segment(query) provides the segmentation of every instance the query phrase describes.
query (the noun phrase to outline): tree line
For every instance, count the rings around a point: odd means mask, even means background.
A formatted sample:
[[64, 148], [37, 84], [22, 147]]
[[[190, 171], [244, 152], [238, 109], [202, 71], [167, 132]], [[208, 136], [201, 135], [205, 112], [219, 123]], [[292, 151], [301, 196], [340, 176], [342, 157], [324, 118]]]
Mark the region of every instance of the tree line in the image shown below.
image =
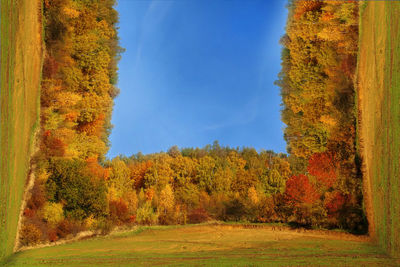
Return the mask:
[[[114, 8], [115, 0], [43, 0], [43, 19], [45, 51], [42, 73], [40, 117], [41, 125], [39, 136], [39, 151], [34, 157], [36, 180], [25, 210], [21, 236], [22, 245], [47, 240], [54, 240], [65, 235], [79, 224], [64, 220], [56, 233], [54, 224], [61, 218], [76, 218], [85, 217], [88, 210], [95, 211], [106, 210], [107, 203], [105, 197], [106, 187], [104, 179], [97, 178], [90, 173], [82, 170], [89, 168], [91, 162], [100, 162], [104, 160], [109, 144], [108, 138], [111, 128], [110, 120], [113, 106], [113, 98], [119, 93], [116, 87], [117, 77], [117, 64], [122, 50], [119, 46], [117, 31], [118, 14]], [[85, 194], [86, 200], [78, 199], [68, 193], [68, 186], [72, 186], [70, 193], [76, 195]], [[58, 180], [49, 178], [58, 175]]]
[[[314, 197], [315, 204], [323, 200], [329, 216], [336, 209], [341, 209], [342, 213], [338, 219], [349, 221], [339, 226], [364, 232], [368, 229], [362, 203], [362, 177], [360, 169], [361, 164], [356, 145], [356, 117], [354, 77], [357, 60], [358, 40], [358, 1], [290, 1], [288, 7], [289, 13], [286, 29], [286, 33], [281, 40], [283, 48], [281, 57], [282, 61], [282, 69], [276, 84], [280, 86], [283, 105], [281, 116], [283, 121], [287, 126], [283, 133], [288, 145], [288, 152], [293, 158], [291, 168], [297, 179], [318, 187], [320, 195], [308, 194]], [[314, 177], [320, 177], [322, 184], [318, 184]]]
[[88, 229], [108, 232], [115, 226], [138, 224], [176, 224], [197, 223], [214, 220], [250, 222], [278, 222], [307, 227], [340, 228], [360, 233], [366, 231], [366, 222], [362, 207], [361, 178], [355, 144], [355, 127], [353, 75], [355, 70], [358, 33], [358, 8], [355, 2], [290, 1], [286, 34], [282, 38], [282, 69], [277, 83], [281, 88], [283, 102], [282, 119], [286, 123], [285, 138], [288, 144], [288, 155], [265, 151], [258, 152], [252, 148], [233, 148], [221, 146], [216, 142], [203, 148], [183, 148], [171, 147], [168, 151], [147, 155], [137, 154], [130, 157], [120, 156], [110, 160], [105, 158], [111, 126], [110, 121], [114, 97], [119, 93], [115, 86], [117, 79], [117, 64], [122, 50], [119, 46], [117, 32], [118, 14], [113, 8], [115, 0], [44, 0], [46, 57], [44, 61], [41, 100], [41, 117], [40, 150], [34, 157], [36, 179], [26, 206], [21, 234], [21, 245], [27, 245], [45, 241], [54, 241]]

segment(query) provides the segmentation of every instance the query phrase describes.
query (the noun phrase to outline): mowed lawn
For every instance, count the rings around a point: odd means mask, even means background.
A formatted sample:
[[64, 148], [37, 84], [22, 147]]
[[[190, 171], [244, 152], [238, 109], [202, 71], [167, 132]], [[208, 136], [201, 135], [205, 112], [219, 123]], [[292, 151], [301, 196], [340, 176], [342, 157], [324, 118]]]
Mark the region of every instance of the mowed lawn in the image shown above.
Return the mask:
[[40, 85], [42, 53], [41, 24], [39, 20], [39, 0], [1, 0], [1, 78], [0, 101], [0, 221], [0, 261], [6, 256], [12, 253], [14, 245], [21, 202], [29, 166], [29, 157], [32, 150], [33, 134], [39, 123], [39, 107]]
[[6, 266], [132, 266], [175, 265], [196, 266], [200, 265], [215, 266], [266, 266], [270, 265], [279, 266], [323, 265], [334, 266], [396, 266], [396, 261], [390, 258], [377, 247], [368, 242], [356, 239], [352, 241], [339, 239], [333, 235], [324, 235], [317, 232], [308, 232], [304, 233], [286, 230], [280, 231], [262, 228], [249, 229], [224, 225], [191, 225], [168, 227], [169, 226], [142, 227], [132, 231], [124, 233], [114, 234], [108, 237], [100, 237], [62, 245], [19, 252], [10, 259]]
[[360, 122], [366, 178], [365, 182], [366, 186], [369, 211], [373, 213], [372, 229], [379, 244], [393, 256], [400, 258], [400, 170], [399, 166], [400, 140], [400, 1], [367, 1], [362, 7], [360, 22], [360, 44], [358, 70], [357, 78], [358, 82], [359, 107], [361, 112]]

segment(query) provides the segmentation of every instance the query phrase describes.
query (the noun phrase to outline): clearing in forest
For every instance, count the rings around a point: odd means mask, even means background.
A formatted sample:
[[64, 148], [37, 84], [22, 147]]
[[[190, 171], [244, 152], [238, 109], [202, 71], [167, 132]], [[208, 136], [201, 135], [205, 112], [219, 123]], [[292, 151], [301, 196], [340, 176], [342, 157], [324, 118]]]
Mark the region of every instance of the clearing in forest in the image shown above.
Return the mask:
[[[367, 204], [372, 232], [381, 246], [368, 242], [363, 238], [340, 233], [330, 234], [318, 231], [297, 232], [285, 229], [281, 231], [268, 228], [250, 228], [228, 225], [203, 225], [139, 227], [132, 231], [55, 246], [22, 251], [9, 258], [5, 266], [99, 266], [166, 265], [261, 266], [326, 265], [337, 266], [399, 266], [399, 260], [388, 256], [386, 250], [399, 259], [400, 247], [400, 223], [398, 219], [400, 212], [399, 180], [400, 126], [400, 40], [399, 23], [400, 3], [378, 1], [363, 4], [360, 20], [360, 49], [358, 69], [358, 97], [361, 116], [360, 123], [366, 179]], [[8, 254], [12, 251], [21, 199], [28, 165], [29, 148], [37, 119], [38, 91], [41, 55], [39, 29], [35, 12], [30, 12], [37, 1], [21, 1], [18, 5], [11, 1], [2, 1], [2, 35], [10, 38], [2, 38], [1, 120], [1, 154], [7, 156], [6, 164], [1, 166], [1, 222], [1, 252]], [[25, 22], [25, 27], [33, 27], [24, 38], [18, 39], [19, 30]], [[20, 14], [17, 18], [10, 15]]]

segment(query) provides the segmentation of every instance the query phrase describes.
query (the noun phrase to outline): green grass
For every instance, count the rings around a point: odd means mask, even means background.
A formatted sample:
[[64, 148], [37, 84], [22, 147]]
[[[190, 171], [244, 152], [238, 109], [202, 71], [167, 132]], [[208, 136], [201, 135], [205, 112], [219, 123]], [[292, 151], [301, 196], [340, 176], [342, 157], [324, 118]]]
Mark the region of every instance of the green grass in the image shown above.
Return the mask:
[[0, 230], [0, 260], [4, 257], [12, 252], [16, 230], [16, 225], [13, 221], [10, 226], [13, 216], [18, 217], [18, 211], [20, 210], [15, 207], [10, 207], [10, 197], [12, 196], [11, 187], [11, 178], [12, 168], [8, 159], [11, 155], [12, 151], [8, 143], [12, 137], [11, 132], [12, 127], [11, 123], [14, 117], [13, 110], [9, 108], [12, 103], [12, 84], [14, 73], [15, 59], [13, 56], [15, 52], [15, 42], [16, 26], [18, 22], [16, 16], [16, 4], [9, 1], [1, 0], [1, 73], [0, 106], [1, 110], [0, 129], [0, 146], [1, 158], [0, 167]]
[[400, 177], [399, 167], [400, 153], [400, 77], [400, 20], [399, 16], [400, 12], [400, 2], [390, 4], [386, 3], [386, 16], [387, 48], [385, 52], [386, 59], [385, 78], [385, 90], [386, 90], [384, 119], [386, 127], [386, 137], [382, 143], [387, 149], [387, 157], [385, 157], [385, 164], [386, 168], [382, 169], [381, 177], [387, 181], [386, 191], [387, 197], [386, 201], [387, 205], [387, 222], [386, 227], [389, 228], [385, 239], [389, 253], [400, 258], [400, 185], [399, 181]]
[[363, 125], [364, 148], [366, 152], [367, 177], [371, 182], [372, 209], [374, 216], [373, 223], [375, 227], [376, 238], [381, 247], [393, 256], [400, 259], [400, 170], [399, 166], [400, 152], [400, 29], [400, 2], [394, 1], [365, 2], [362, 11], [360, 30], [360, 45], [359, 66], [363, 65], [358, 73], [360, 84], [360, 91], [363, 95], [362, 114], [361, 120]]
[[196, 266], [202, 265], [213, 266], [294, 266], [320, 265], [329, 266], [398, 266], [395, 260], [390, 258], [379, 248], [367, 242], [336, 240], [325, 237], [321, 237], [310, 234], [301, 234], [291, 231], [273, 231], [266, 229], [243, 229], [226, 225], [198, 225], [200, 226], [142, 227], [130, 232], [115, 234], [108, 237], [100, 237], [57, 246], [19, 252], [8, 260], [6, 266], [107, 266], [147, 266], [151, 265]]
[[22, 198], [23, 193], [29, 167], [29, 157], [32, 150], [33, 135], [39, 124], [39, 102], [41, 57], [40, 40], [38, 43], [38, 17], [36, 13], [38, 6], [36, 1], [26, 0], [22, 1], [6, 0], [1, 0], [1, 64], [0, 117], [0, 244], [0, 261], [11, 254], [13, 250]]

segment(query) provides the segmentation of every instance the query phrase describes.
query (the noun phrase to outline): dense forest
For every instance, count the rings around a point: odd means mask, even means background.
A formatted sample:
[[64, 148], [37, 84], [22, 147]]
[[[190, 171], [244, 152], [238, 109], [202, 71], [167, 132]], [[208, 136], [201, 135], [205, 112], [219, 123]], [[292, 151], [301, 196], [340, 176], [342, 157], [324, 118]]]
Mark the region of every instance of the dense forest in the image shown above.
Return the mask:
[[37, 243], [43, 240], [55, 240], [68, 234], [74, 229], [78, 229], [83, 219], [95, 213], [98, 218], [107, 214], [106, 180], [98, 175], [102, 168], [96, 169], [99, 162], [103, 161], [109, 145], [108, 138], [111, 128], [110, 120], [113, 106], [113, 99], [119, 92], [115, 86], [117, 79], [117, 64], [122, 50], [119, 46], [117, 31], [118, 14], [114, 9], [115, 0], [43, 0], [43, 13], [44, 35], [46, 49], [42, 73], [40, 118], [41, 122], [38, 145], [40, 149], [33, 158], [34, 166], [35, 182], [26, 205], [20, 236], [22, 245]]
[[283, 101], [282, 118], [286, 125], [285, 136], [288, 146], [288, 155], [246, 148], [222, 147], [216, 142], [203, 148], [178, 148], [174, 145], [166, 152], [147, 155], [137, 154], [130, 157], [119, 156], [111, 160], [104, 158], [109, 146], [108, 138], [111, 128], [110, 120], [114, 99], [117, 95], [117, 64], [121, 53], [117, 33], [118, 14], [114, 9], [115, 0], [44, 0], [44, 15], [46, 53], [43, 69], [41, 100], [41, 126], [38, 151], [33, 159], [35, 182], [27, 200], [20, 237], [21, 245], [28, 245], [65, 238], [84, 230], [95, 230], [105, 234], [116, 226], [142, 224], [176, 224], [197, 223], [215, 220], [265, 223], [269, 222], [288, 223], [296, 226], [319, 228], [339, 228], [362, 234], [368, 228], [362, 206], [361, 176], [356, 147], [356, 126], [354, 78], [358, 37], [358, 4], [354, 1], [291, 1], [288, 6], [289, 14], [285, 35], [282, 39], [282, 70], [276, 83], [280, 86]]
[[317, 186], [319, 196], [313, 204], [321, 207], [318, 202], [323, 201], [329, 218], [332, 208], [341, 212], [339, 218], [341, 222], [337, 226], [349, 229], [357, 229], [362, 232], [367, 230], [366, 221], [363, 210], [361, 164], [356, 144], [356, 116], [354, 78], [357, 59], [358, 39], [358, 1], [292, 1], [289, 6], [289, 14], [285, 36], [280, 40], [283, 46], [282, 57], [282, 69], [277, 83], [281, 88], [281, 93], [283, 102], [282, 119], [287, 126], [283, 133], [288, 145], [288, 153], [292, 156], [291, 167], [294, 175], [303, 175], [303, 180]]

